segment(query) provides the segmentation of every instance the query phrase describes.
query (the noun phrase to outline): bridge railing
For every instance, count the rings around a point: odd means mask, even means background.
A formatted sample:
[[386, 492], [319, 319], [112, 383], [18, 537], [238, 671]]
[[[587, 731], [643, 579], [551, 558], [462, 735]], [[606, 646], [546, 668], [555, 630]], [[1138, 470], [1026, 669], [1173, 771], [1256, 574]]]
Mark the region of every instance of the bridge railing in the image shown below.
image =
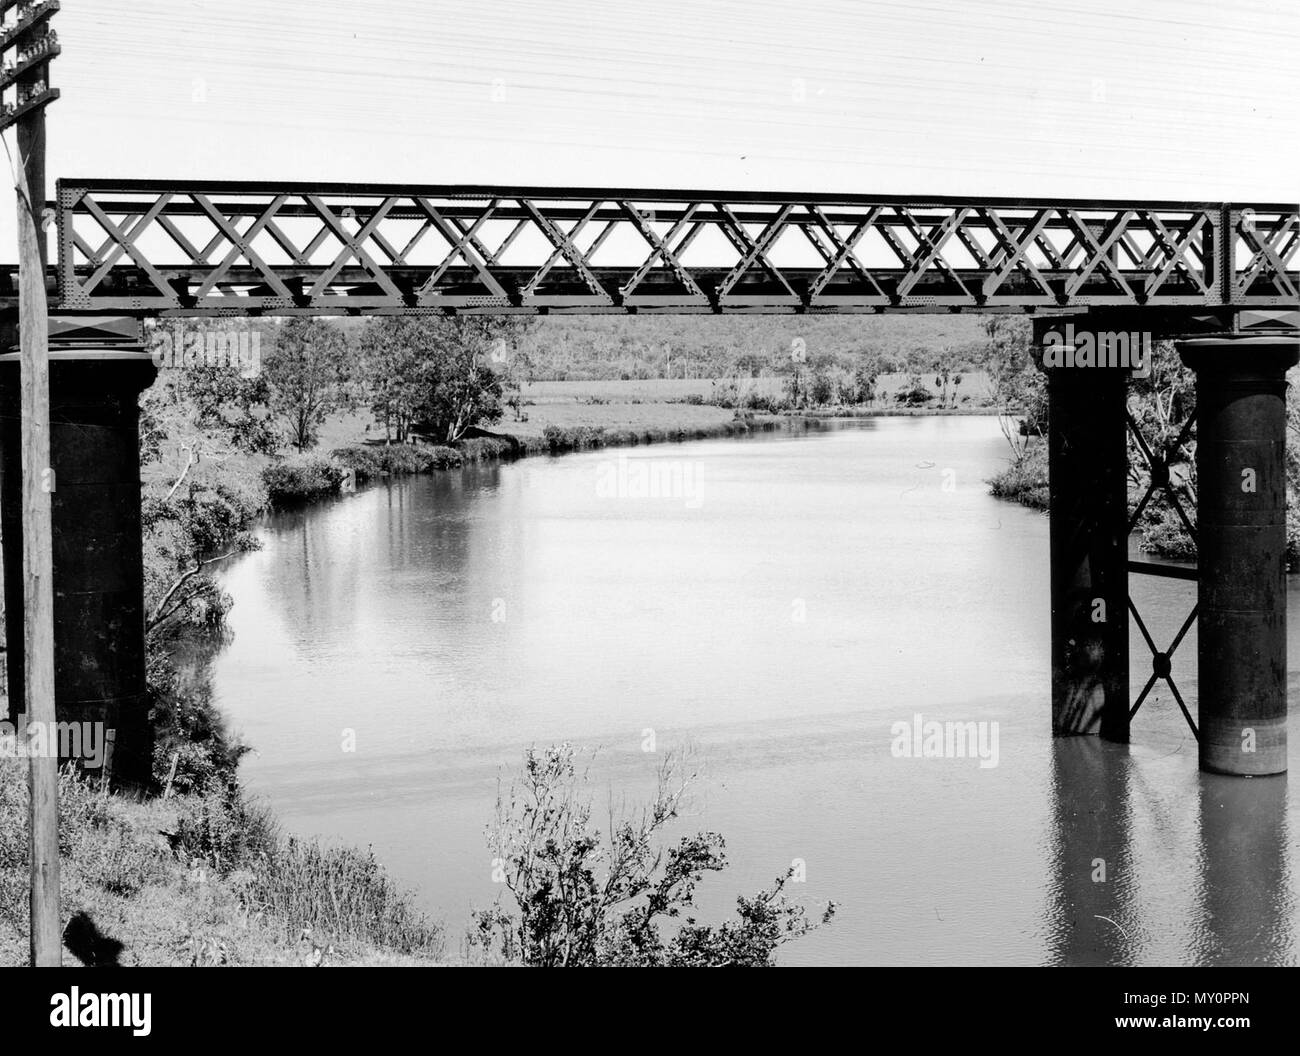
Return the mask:
[[541, 312], [834, 312], [1020, 310], [1101, 306], [1183, 308], [1300, 306], [1300, 206], [1290, 205], [970, 198], [882, 198], [836, 195], [466, 186], [410, 187], [252, 183], [61, 180], [57, 189], [58, 301], [61, 310], [151, 314]]

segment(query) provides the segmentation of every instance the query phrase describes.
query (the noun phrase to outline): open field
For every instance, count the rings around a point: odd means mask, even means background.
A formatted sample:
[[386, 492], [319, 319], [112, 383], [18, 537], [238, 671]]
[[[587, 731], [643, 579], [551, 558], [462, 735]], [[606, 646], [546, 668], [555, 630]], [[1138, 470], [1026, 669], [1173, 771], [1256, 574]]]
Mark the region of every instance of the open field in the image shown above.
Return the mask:
[[[585, 427], [603, 428], [610, 432], [626, 429], [713, 427], [732, 420], [735, 413], [731, 410], [717, 407], [663, 401], [588, 403], [574, 398], [551, 395], [536, 403], [527, 405], [521, 409], [527, 421], [515, 421], [511, 412], [492, 427], [493, 431], [525, 437], [541, 436], [549, 426], [564, 428]], [[547, 383], [561, 385], [576, 384], [583, 385], [642, 384], [646, 383], [592, 382], [588, 383]]]
[[[785, 393], [786, 381], [782, 376], [767, 376], [756, 378], [728, 379], [724, 378], [555, 381], [537, 381], [525, 386], [522, 394], [526, 402], [538, 407], [569, 402], [588, 403], [594, 400], [625, 404], [675, 402], [696, 394], [707, 401], [719, 388], [735, 383], [742, 392], [777, 397]], [[969, 396], [974, 403], [990, 397], [989, 378], [984, 372], [962, 373], [962, 383], [956, 388], [959, 398]], [[878, 394], [886, 399], [908, 386], [909, 376], [903, 372], [880, 375], [877, 384]], [[922, 383], [938, 395], [933, 376], [922, 376]]]

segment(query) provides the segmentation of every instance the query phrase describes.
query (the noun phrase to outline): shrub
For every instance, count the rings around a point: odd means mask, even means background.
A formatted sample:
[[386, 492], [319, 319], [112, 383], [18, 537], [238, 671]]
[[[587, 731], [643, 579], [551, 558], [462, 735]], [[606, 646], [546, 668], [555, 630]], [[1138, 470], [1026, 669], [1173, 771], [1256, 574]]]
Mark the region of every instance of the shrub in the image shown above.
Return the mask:
[[430, 451], [432, 468], [440, 470], [458, 468], [463, 465], [464, 459], [460, 452], [453, 448], [441, 445], [437, 445], [427, 449]]
[[[1188, 533], [1177, 513], [1165, 503], [1161, 502], [1157, 507], [1149, 506], [1141, 528], [1141, 549], [1146, 552], [1170, 558], [1195, 560], [1197, 553], [1195, 541]], [[1196, 508], [1193, 499], [1190, 508]], [[1185, 500], [1183, 507], [1188, 508]]]
[[162, 791], [170, 777], [175, 793], [204, 795], [227, 787], [234, 782], [239, 761], [250, 749], [230, 733], [224, 717], [212, 702], [210, 684], [205, 676], [183, 682], [169, 658], [159, 650], [150, 650], [147, 669], [147, 685], [150, 708], [150, 722], [155, 734], [152, 773], [154, 791]]
[[[584, 796], [570, 745], [563, 745], [541, 752], [527, 751], [523, 774], [498, 806], [496, 823], [490, 833], [493, 854], [501, 860], [513, 910], [500, 904], [476, 913], [469, 942], [496, 957], [533, 966], [678, 966], [769, 965], [778, 946], [815, 930], [803, 907], [788, 901], [783, 891], [789, 872], [756, 897], [737, 899], [737, 918], [718, 927], [701, 926], [688, 916], [670, 937], [661, 931], [693, 907], [695, 889], [706, 873], [725, 869], [724, 841], [718, 833], [702, 832], [666, 847], [661, 840], [664, 828], [677, 817], [691, 777], [681, 777], [677, 757], [669, 757], [660, 769], [658, 790], [652, 803], [638, 814], [611, 818], [608, 838], [592, 826], [592, 800]], [[821, 924], [829, 921], [836, 907], [830, 902], [821, 914]]]
[[178, 818], [175, 841], [177, 851], [188, 861], [200, 860], [223, 874], [261, 868], [276, 852], [280, 838], [278, 826], [272, 814], [264, 805], [251, 802], [236, 785], [187, 801]]
[[906, 389], [899, 391], [895, 398], [897, 402], [905, 406], [922, 406], [932, 401], [934, 397], [933, 393], [922, 385], [914, 385]]
[[284, 459], [266, 466], [261, 473], [267, 490], [268, 501], [273, 505], [280, 506], [306, 501], [337, 492], [346, 474], [346, 469], [342, 464], [319, 455], [309, 454]]
[[515, 444], [505, 438], [493, 436], [480, 436], [459, 441], [458, 449], [465, 462], [487, 461], [509, 458], [517, 453]]
[[991, 494], [996, 497], [1012, 499], [1033, 509], [1046, 510], [1049, 504], [1048, 470], [1046, 444], [1038, 443], [1028, 447], [1004, 470], [989, 480]]
[[581, 450], [591, 448], [599, 448], [605, 446], [605, 431], [603, 427], [578, 426], [574, 427], [563, 427], [551, 425], [546, 427], [543, 435], [547, 449], [552, 453]]
[[330, 459], [355, 473], [355, 478], [358, 482], [376, 478], [386, 471], [384, 453], [388, 448], [363, 445], [356, 445], [348, 447], [334, 449], [330, 453]]

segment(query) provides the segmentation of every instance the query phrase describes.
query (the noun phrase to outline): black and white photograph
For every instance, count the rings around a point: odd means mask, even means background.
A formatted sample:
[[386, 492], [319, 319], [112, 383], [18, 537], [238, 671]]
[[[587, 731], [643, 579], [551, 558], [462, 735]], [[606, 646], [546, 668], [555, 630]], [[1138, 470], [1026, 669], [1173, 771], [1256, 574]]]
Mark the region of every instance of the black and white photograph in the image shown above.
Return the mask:
[[[4, 972], [33, 1031], [168, 1038], [176, 1017], [250, 1001], [287, 1017], [292, 1004], [240, 972], [188, 982], [183, 968], [842, 967], [945, 969], [954, 1014], [991, 987], [994, 1031], [1025, 1032], [1024, 988], [1080, 996], [1056, 1029], [1092, 1036], [1257, 1032], [1287, 1013], [1268, 968], [1300, 966], [1300, 794], [1288, 772], [1300, 734], [1300, 437], [1300, 7], [1288, 0], [664, 0], [660, 3], [385, 0], [0, 0], [0, 124], [13, 194], [0, 203], [0, 966], [145, 968], [108, 976]], [[427, 1003], [428, 975], [338, 973], [284, 985], [318, 1009], [384, 992]], [[878, 997], [913, 988], [907, 972], [883, 975]], [[1049, 967], [1103, 970], [1052, 982]]]

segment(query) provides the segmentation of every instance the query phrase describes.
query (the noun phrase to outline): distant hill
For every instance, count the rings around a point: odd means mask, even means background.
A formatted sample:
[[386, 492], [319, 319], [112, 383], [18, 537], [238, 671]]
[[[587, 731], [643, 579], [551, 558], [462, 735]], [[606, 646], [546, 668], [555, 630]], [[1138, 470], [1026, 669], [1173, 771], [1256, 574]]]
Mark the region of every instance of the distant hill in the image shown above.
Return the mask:
[[875, 357], [882, 372], [926, 371], [941, 353], [954, 370], [973, 370], [981, 361], [988, 342], [980, 316], [943, 314], [906, 316], [554, 316], [537, 319], [520, 344], [531, 364], [531, 376], [538, 380], [611, 380], [616, 379], [754, 377], [789, 373], [799, 361], [812, 367], [839, 366], [854, 369], [864, 358]]

